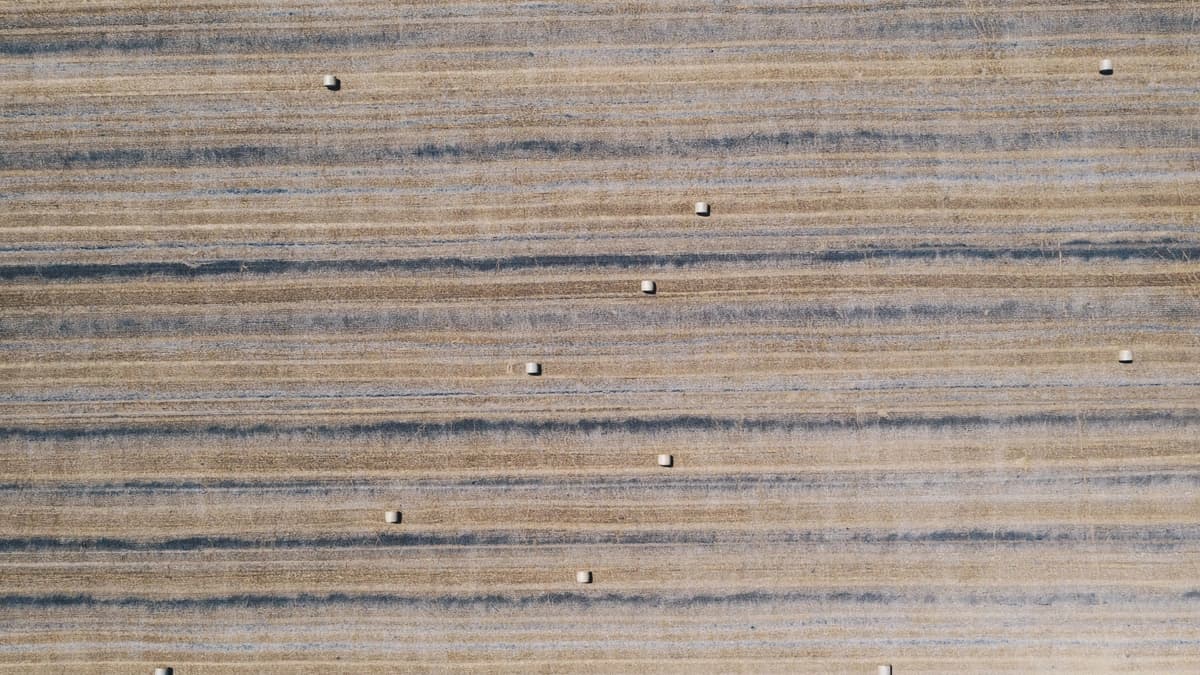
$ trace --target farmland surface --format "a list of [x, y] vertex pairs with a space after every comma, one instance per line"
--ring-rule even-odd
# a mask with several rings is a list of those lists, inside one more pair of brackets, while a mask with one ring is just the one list
[[253, 673], [406, 672], [871, 672], [886, 662], [897, 672], [1196, 672], [1200, 662], [1200, 12], [1197, 2], [511, 2], [0, 0], [0, 630], [0, 673]]

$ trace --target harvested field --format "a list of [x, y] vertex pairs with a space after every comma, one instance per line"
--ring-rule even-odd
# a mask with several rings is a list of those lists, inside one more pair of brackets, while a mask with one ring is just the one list
[[1200, 667], [1200, 14], [1196, 2], [1037, 3], [558, 3], [203, 0], [0, 1], [0, 131], [0, 673], [302, 673], [405, 671], [721, 673], [938, 672], [1190, 672]]

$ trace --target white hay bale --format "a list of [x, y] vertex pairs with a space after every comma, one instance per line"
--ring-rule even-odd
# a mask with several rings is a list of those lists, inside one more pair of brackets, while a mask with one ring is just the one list
[[576, 579], [577, 583], [584, 584], [591, 584], [593, 579], [591, 570], [581, 570], [576, 572]]

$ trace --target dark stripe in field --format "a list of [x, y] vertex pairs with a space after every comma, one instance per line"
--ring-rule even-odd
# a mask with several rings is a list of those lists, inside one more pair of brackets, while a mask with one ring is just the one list
[[1032, 592], [1006, 591], [963, 593], [927, 591], [887, 592], [852, 590], [815, 591], [748, 591], [724, 594], [679, 594], [548, 592], [524, 595], [516, 594], [413, 595], [378, 593], [295, 594], [290, 595], [248, 594], [203, 597], [155, 598], [132, 596], [104, 598], [86, 594], [0, 595], [0, 607], [10, 609], [101, 608], [126, 608], [153, 611], [294, 608], [346, 605], [370, 607], [410, 607], [416, 609], [445, 610], [460, 608], [590, 607], [629, 606], [680, 609], [715, 606], [782, 604], [827, 605], [884, 605], [903, 604], [987, 606], [1091, 606], [1115, 604], [1193, 602], [1197, 599], [1195, 590], [1182, 593], [1139, 589], [1135, 591], [1056, 591]]
[[[697, 15], [673, 17], [671, 21], [633, 20], [632, 16], [576, 9], [591, 14], [589, 22], [565, 12], [546, 13], [540, 4], [514, 5], [498, 18], [475, 6], [450, 14], [396, 7], [376, 15], [379, 20], [387, 18], [392, 25], [357, 25], [352, 29], [335, 27], [340, 21], [316, 22], [305, 28], [264, 23], [275, 17], [260, 13], [244, 13], [240, 24], [184, 7], [178, 15], [102, 13], [101, 19], [142, 23], [144, 30], [134, 33], [108, 31], [103, 24], [90, 33], [27, 36], [16, 33], [0, 44], [0, 54], [24, 57], [82, 56], [119, 53], [131, 58], [163, 54], [227, 54], [309, 52], [343, 52], [412, 49], [433, 50], [445, 46], [544, 48], [568, 44], [593, 45], [601, 33], [609, 44], [635, 43], [681, 45], [719, 41], [820, 41], [834, 49], [844, 41], [912, 41], [910, 51], [958, 40], [980, 41], [983, 28], [998, 36], [1053, 39], [1068, 35], [1136, 35], [1143, 40], [1195, 31], [1195, 20], [1184, 12], [1148, 5], [1136, 11], [1115, 6], [1103, 12], [1062, 12], [1029, 11], [1019, 15], [975, 20], [956, 12], [914, 15], [890, 7], [850, 10], [848, 6], [744, 6], [719, 12], [723, 20]], [[89, 26], [98, 20], [89, 14], [64, 17], [63, 24], [17, 14], [18, 25], [53, 26]], [[157, 24], [183, 21], [194, 22], [191, 31], [160, 31]], [[553, 31], [548, 30], [547, 16], [554, 16]], [[602, 53], [590, 57], [602, 61]], [[432, 23], [418, 19], [434, 18]]]
[[285, 492], [292, 495], [345, 495], [349, 493], [394, 493], [398, 487], [416, 491], [503, 491], [522, 489], [619, 491], [628, 496], [632, 490], [660, 491], [664, 490], [743, 491], [749, 488], [779, 488], [824, 491], [858, 487], [865, 483], [884, 484], [894, 487], [918, 487], [925, 490], [974, 484], [1031, 488], [1058, 488], [1078, 485], [1084, 481], [1091, 487], [1136, 488], [1175, 486], [1200, 488], [1200, 472], [1189, 470], [1148, 473], [1079, 473], [1075, 470], [1056, 472], [1030, 473], [1026, 471], [909, 473], [900, 471], [761, 473], [705, 475], [673, 475], [661, 473], [651, 476], [628, 475], [546, 476], [515, 475], [511, 476], [481, 475], [477, 477], [445, 480], [422, 478], [417, 482], [401, 484], [394, 479], [300, 480], [131, 481], [120, 483], [92, 483], [64, 482], [44, 483], [18, 482], [0, 483], [0, 492], [54, 494], [61, 499], [83, 495], [90, 497], [174, 493], [199, 493], [215, 490], [239, 494], [262, 495]]
[[918, 545], [1073, 545], [1086, 542], [1098, 545], [1158, 549], [1200, 543], [1200, 527], [1083, 526], [1022, 531], [969, 529], [916, 532], [890, 532], [841, 529], [749, 532], [706, 530], [632, 531], [482, 531], [447, 534], [431, 533], [388, 533], [318, 537], [247, 538], [232, 536], [196, 536], [162, 540], [140, 540], [108, 537], [88, 538], [25, 537], [0, 539], [0, 552], [95, 551], [136, 551], [159, 552], [210, 550], [456, 547], [663, 546], [846, 544], [877, 545], [913, 544]]
[[848, 429], [894, 429], [917, 428], [936, 430], [972, 431], [988, 427], [1034, 425], [1063, 426], [1106, 424], [1156, 423], [1186, 425], [1200, 423], [1200, 409], [1190, 411], [1135, 411], [1120, 413], [1059, 414], [1044, 413], [989, 417], [980, 415], [894, 416], [859, 421], [853, 413], [840, 416], [793, 416], [750, 419], [694, 415], [659, 418], [598, 418], [570, 421], [467, 418], [443, 422], [391, 421], [364, 424], [292, 426], [262, 424], [244, 427], [211, 425], [197, 428], [120, 426], [77, 428], [0, 427], [0, 439], [16, 439], [32, 441], [58, 441], [116, 437], [207, 436], [225, 438], [242, 438], [296, 434], [334, 438], [373, 436], [441, 437], [469, 434], [516, 433], [530, 435], [559, 434], [628, 433], [653, 435], [674, 432], [805, 432]]
[[[248, 145], [186, 148], [130, 148], [79, 150], [0, 150], [0, 170], [58, 170], [107, 168], [128, 171], [134, 168], [239, 167], [300, 164], [332, 166], [439, 161], [479, 161], [533, 159], [628, 159], [636, 157], [704, 157], [714, 155], [808, 151], [815, 152], [969, 152], [1069, 149], [1076, 152], [1082, 147], [1108, 147], [1113, 139], [1107, 130], [992, 132], [979, 131], [971, 134], [898, 133], [859, 128], [855, 131], [754, 133], [737, 136], [684, 139], [655, 139], [640, 143], [612, 143], [596, 140], [530, 139], [498, 142], [483, 145], [429, 144], [414, 146], [319, 147], [261, 146]], [[1186, 148], [1195, 143], [1195, 132], [1164, 121], [1151, 127], [1123, 129], [1122, 142], [1146, 148]]]
[[234, 274], [347, 274], [377, 272], [490, 272], [560, 268], [615, 268], [619, 269], [686, 268], [715, 264], [748, 265], [805, 265], [890, 260], [927, 260], [950, 259], [990, 260], [1186, 260], [1200, 258], [1200, 245], [1185, 243], [1166, 244], [1159, 242], [1138, 244], [1132, 242], [1116, 244], [1073, 242], [1055, 247], [986, 247], [951, 244], [899, 248], [865, 247], [852, 249], [790, 252], [655, 254], [625, 255], [609, 254], [587, 255], [529, 255], [487, 258], [436, 257], [403, 259], [306, 260], [217, 260], [190, 262], [80, 263], [0, 265], [0, 279], [68, 281], [108, 278], [166, 277], [177, 278], [196, 278]]
[[[830, 302], [785, 298], [664, 305], [631, 302], [618, 310], [607, 305], [566, 305], [543, 303], [537, 306], [428, 304], [411, 307], [375, 307], [291, 305], [267, 311], [246, 305], [215, 312], [201, 306], [186, 313], [146, 313], [114, 307], [80, 315], [47, 313], [30, 316], [0, 316], [0, 339], [34, 341], [43, 339], [128, 337], [138, 339], [208, 335], [260, 337], [265, 334], [312, 337], [316, 335], [415, 330], [438, 331], [507, 331], [557, 333], [569, 328], [620, 327], [628, 331], [733, 327], [744, 330], [750, 327], [808, 326], [869, 327], [877, 333], [891, 323], [959, 325], [969, 323], [1001, 326], [1012, 321], [1106, 321], [1111, 331], [1178, 331], [1180, 321], [1190, 325], [1200, 313], [1200, 300], [1175, 296], [1168, 299], [1142, 297], [1095, 304], [1076, 299], [1065, 303], [1057, 299], [965, 299], [959, 302], [919, 297], [908, 303], [853, 297]], [[543, 350], [544, 341], [533, 335], [527, 349]]]

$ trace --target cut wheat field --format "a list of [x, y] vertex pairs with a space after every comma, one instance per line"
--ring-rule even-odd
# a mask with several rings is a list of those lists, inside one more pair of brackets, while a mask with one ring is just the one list
[[0, 1], [0, 552], [0, 673], [246, 673], [419, 672], [857, 673], [1074, 672], [1194, 672], [1200, 668], [1200, 6], [1195, 2], [573, 2]]

